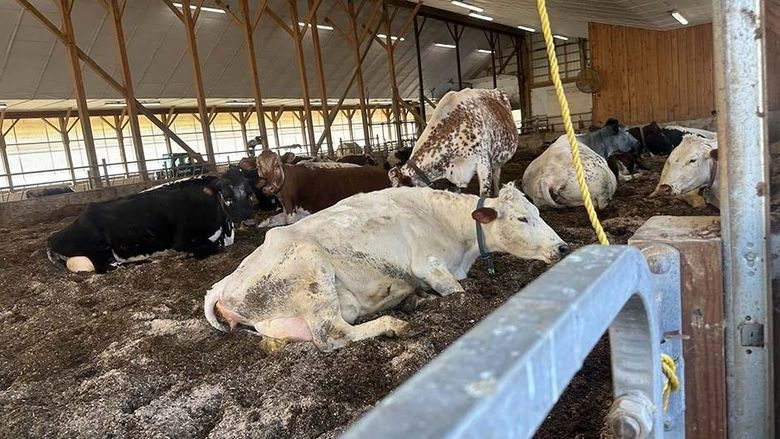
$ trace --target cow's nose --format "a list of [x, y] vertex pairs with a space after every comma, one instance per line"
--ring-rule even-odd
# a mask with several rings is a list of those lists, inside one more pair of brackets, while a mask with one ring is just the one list
[[670, 195], [672, 191], [672, 187], [667, 184], [663, 184], [659, 186], [658, 190], [659, 194], [664, 195]]
[[558, 247], [558, 251], [560, 255], [561, 258], [563, 258], [572, 252], [570, 246], [566, 244], [563, 244]]

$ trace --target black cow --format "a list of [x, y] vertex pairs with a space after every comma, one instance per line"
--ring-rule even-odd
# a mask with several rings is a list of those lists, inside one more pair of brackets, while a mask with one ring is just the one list
[[233, 170], [220, 177], [210, 176], [195, 177], [164, 184], [136, 194], [105, 202], [89, 204], [72, 224], [49, 237], [47, 252], [50, 260], [56, 263], [64, 263], [72, 271], [93, 271], [103, 273], [121, 264], [148, 259], [155, 253], [172, 250], [188, 253], [197, 258], [206, 257], [231, 244], [234, 238], [234, 222], [250, 218], [253, 214], [248, 195], [248, 185], [238, 171]]
[[682, 142], [683, 137], [687, 134], [692, 134], [701, 137], [713, 137], [715, 133], [707, 131], [684, 127], [670, 127], [662, 128], [654, 121], [643, 127], [636, 127], [629, 129], [630, 133], [639, 140], [642, 147], [649, 152], [656, 155], [667, 155]]
[[64, 186], [53, 186], [44, 188], [34, 189], [27, 190], [25, 194], [26, 198], [36, 198], [69, 193], [73, 193], [74, 191], [71, 187], [63, 185]]
[[[267, 183], [258, 176], [256, 160], [253, 158], [243, 158], [238, 164], [238, 168], [244, 178], [246, 179], [254, 194], [257, 209], [261, 211], [274, 211], [280, 209], [281, 205], [278, 199], [274, 195], [269, 196], [262, 191], [263, 186]], [[250, 226], [252, 221], [247, 222]]]

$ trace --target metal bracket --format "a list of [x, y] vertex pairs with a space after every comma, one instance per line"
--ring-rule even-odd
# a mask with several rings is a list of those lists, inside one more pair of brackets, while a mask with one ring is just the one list
[[741, 346], [746, 347], [764, 347], [765, 340], [764, 331], [764, 325], [759, 323], [744, 322], [740, 326], [740, 336]]

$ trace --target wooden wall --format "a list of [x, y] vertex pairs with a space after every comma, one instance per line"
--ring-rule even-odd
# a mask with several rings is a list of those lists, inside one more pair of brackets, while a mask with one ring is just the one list
[[601, 90], [593, 96], [593, 123], [599, 126], [610, 117], [617, 117], [621, 122], [634, 124], [654, 121], [663, 122], [676, 121], [709, 117], [715, 108], [713, 77], [713, 41], [711, 24], [692, 26], [670, 31], [657, 31], [594, 23], [589, 23], [592, 67], [601, 74]]

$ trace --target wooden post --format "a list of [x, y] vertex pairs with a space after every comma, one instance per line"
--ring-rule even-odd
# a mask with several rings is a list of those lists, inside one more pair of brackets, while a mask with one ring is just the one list
[[71, 18], [71, 13], [75, 0], [58, 0], [58, 5], [66, 39], [73, 83], [78, 108], [79, 118], [82, 128], [82, 132], [89, 168], [89, 179], [92, 187], [102, 187], [102, 184], [94, 142], [91, 123], [89, 116], [89, 110], [87, 104], [86, 96], [72, 21]]
[[452, 23], [452, 28], [450, 27], [450, 23], [445, 23], [449, 32], [453, 39], [455, 43], [457, 73], [458, 85], [458, 90], [463, 90], [462, 77], [461, 65], [460, 50], [460, 40], [465, 27], [460, 26], [456, 23]]
[[415, 41], [417, 64], [419, 95], [419, 99], [420, 113], [422, 121], [422, 128], [424, 128], [426, 121], [425, 94], [420, 46], [420, 37], [422, 29], [425, 23], [426, 18], [424, 16], [422, 23], [418, 26], [417, 16], [414, 17], [414, 27]]
[[[268, 148], [267, 131], [264, 114], [265, 113], [261, 89], [259, 79], [259, 74], [257, 66], [253, 34], [256, 28], [256, 24], [263, 12], [263, 9], [267, 6], [267, 1], [260, 6], [253, 24], [250, 20], [249, 5], [249, 0], [240, 0], [242, 15], [241, 25], [243, 32], [245, 46], [247, 53], [247, 59], [250, 69], [252, 88], [254, 96], [256, 111], [256, 115], [262, 141], [263, 150]], [[244, 131], [246, 130], [246, 121], [242, 126]], [[246, 139], [246, 132], [244, 136]], [[245, 145], [247, 143], [245, 138]]]
[[57, 129], [60, 133], [63, 144], [66, 161], [66, 165], [68, 168], [72, 183], [75, 184], [76, 180], [75, 173], [70, 144], [68, 121], [67, 117], [59, 117], [58, 120], [59, 128]]
[[362, 68], [363, 59], [360, 55], [360, 41], [358, 37], [357, 14], [355, 13], [354, 0], [348, 0], [348, 14], [351, 30], [351, 36], [354, 60], [356, 64], [357, 86], [359, 105], [362, 120], [364, 141], [367, 146], [371, 144], [371, 135], [368, 121], [367, 104]]
[[129, 170], [126, 152], [126, 147], [125, 147], [123, 130], [125, 122], [121, 119], [119, 115], [114, 115], [114, 128], [116, 133], [120, 155], [124, 171], [126, 177], [129, 177]]
[[275, 145], [278, 149], [281, 145], [281, 142], [278, 124], [283, 114], [283, 107], [278, 110], [274, 112], [275, 111], [270, 111], [270, 116], [266, 115], [272, 123], [273, 130], [275, 139]]
[[[301, 123], [304, 127], [304, 144], [308, 142], [311, 156], [317, 155], [317, 146], [314, 131], [308, 82], [305, 64], [305, 60], [303, 44], [303, 35], [298, 24], [298, 8], [296, 0], [288, 0], [289, 8], [291, 19], [291, 34], [294, 41], [302, 95], [303, 105], [303, 119]], [[310, 26], [316, 26], [316, 23], [310, 23]], [[308, 129], [304, 126], [308, 123]]]
[[[128, 0], [123, 0], [121, 8], [117, 0], [108, 0], [108, 4], [112, 13], [115, 33], [115, 39], [118, 55], [122, 69], [127, 114], [129, 121], [135, 154], [138, 167], [138, 171], [145, 182], [149, 179], [138, 116], [137, 101], [135, 97], [134, 89], [126, 47], [122, 21], [124, 10]], [[170, 140], [166, 135], [167, 144], [170, 153]], [[118, 139], [121, 135], [121, 126], [118, 126]], [[126, 159], [123, 159], [126, 173], [127, 169]], [[122, 146], [124, 149], [123, 140], [122, 135]]]
[[347, 119], [349, 133], [350, 135], [350, 140], [354, 140], [353, 120], [352, 120], [357, 110], [353, 109], [349, 109], [344, 111], [344, 114]]
[[493, 88], [497, 88], [497, 81], [496, 58], [496, 36], [493, 31], [483, 31], [486, 38], [488, 42], [491, 53], [491, 68], [493, 83]]
[[[239, 124], [241, 132], [243, 144], [245, 149], [247, 153], [251, 153], [250, 152], [248, 144], [249, 143], [247, 130], [247, 123], [251, 115], [251, 110], [246, 112], [239, 110], [237, 117], [233, 112], [229, 113], [232, 118]], [[267, 144], [267, 140], [263, 135], [263, 142], [262, 146]]]
[[[392, 31], [392, 19], [387, 8], [387, 3], [383, 3], [383, 18], [385, 26], [385, 32], [386, 38], [384, 42], [384, 46], [386, 50], [388, 61], [388, 67], [389, 79], [391, 87], [392, 104], [391, 108], [393, 117], [395, 124], [396, 141], [400, 144], [401, 138], [400, 113], [398, 100], [400, 99], [398, 91], [397, 81], [394, 58], [394, 50], [395, 46], [401, 39], [395, 40], [391, 39]], [[388, 119], [388, 128], [393, 123]], [[389, 133], [388, 138], [392, 137]]]
[[9, 191], [13, 191], [14, 189], [13, 180], [11, 175], [10, 164], [7, 153], [6, 135], [11, 131], [19, 119], [16, 119], [6, 130], [4, 127], [5, 113], [4, 111], [0, 113], [0, 157], [6, 177]]
[[187, 40], [192, 62], [194, 86], [204, 141], [208, 163], [213, 166], [215, 162], [214, 150], [212, 140], [208, 112], [203, 85], [202, 76], [195, 32], [195, 26], [198, 16], [193, 17], [191, 9], [191, 0], [182, 0], [182, 18], [185, 28]]
[[[170, 129], [178, 115], [178, 113], [174, 113], [174, 108], [170, 108], [167, 114], [162, 114], [161, 116], [163, 124]], [[168, 154], [172, 154], [172, 149], [171, 138], [167, 132], [163, 131], [164, 138]]]
[[530, 83], [531, 81], [530, 56], [530, 49], [527, 37], [514, 37], [517, 74], [521, 112], [522, 119], [527, 120], [532, 116], [531, 97]]
[[718, 217], [682, 217], [660, 216], [652, 218], [636, 231], [629, 244], [642, 248], [655, 243], [669, 244], [681, 253], [681, 270], [683, 338], [683, 352], [685, 364], [685, 414], [686, 436], [694, 438], [726, 438], [724, 331], [724, 316], [722, 262], [722, 242], [720, 236], [720, 221]]
[[[327, 123], [329, 114], [328, 96], [323, 69], [323, 63], [319, 37], [318, 33], [316, 7], [313, 0], [308, 0], [309, 8], [311, 12], [312, 20], [309, 27], [312, 35], [312, 42], [314, 53], [315, 67], [315, 71], [317, 78], [320, 92], [321, 112], [324, 123], [324, 132], [327, 144], [328, 154], [332, 158], [334, 155], [332, 134], [330, 125]], [[314, 149], [318, 151], [316, 144]]]

